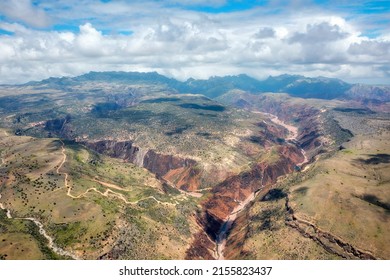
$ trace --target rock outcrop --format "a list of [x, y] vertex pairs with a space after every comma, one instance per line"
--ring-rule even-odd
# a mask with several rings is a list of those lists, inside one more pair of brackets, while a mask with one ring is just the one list
[[111, 157], [118, 158], [136, 164], [141, 167], [145, 168], [156, 175], [156, 176], [183, 190], [193, 191], [198, 189], [200, 185], [199, 175], [200, 171], [196, 167], [197, 162], [195, 160], [183, 158], [172, 155], [161, 154], [151, 150], [142, 149], [134, 145], [132, 141], [128, 141], [101, 140], [94, 142], [84, 142], [83, 144], [89, 148], [99, 153], [107, 155]]
[[[304, 158], [299, 148], [293, 145], [287, 145], [276, 148], [280, 158], [276, 162], [269, 164], [262, 162], [255, 164], [250, 171], [244, 172], [228, 178], [223, 182], [215, 186], [212, 190], [212, 197], [206, 201], [203, 206], [204, 212], [200, 214], [199, 223], [204, 229], [209, 238], [215, 242], [218, 234], [228, 217], [236, 207], [254, 193], [268, 189], [275, 183], [279, 177], [293, 172], [295, 168]], [[187, 253], [187, 257], [198, 259], [193, 252], [198, 251], [210, 250], [210, 248], [195, 248], [207, 243], [194, 242], [194, 243]]]
[[[322, 128], [318, 117], [321, 112], [317, 109], [305, 105], [295, 104], [288, 104], [281, 101], [270, 100], [265, 99], [261, 106], [261, 110], [278, 116], [278, 118], [287, 123], [293, 122], [298, 124], [298, 132], [294, 140], [280, 141], [283, 137], [283, 132], [281, 135], [281, 129], [267, 122], [260, 123], [259, 126], [264, 126], [263, 135], [257, 137], [255, 142], [266, 148], [270, 145], [265, 140], [273, 142], [271, 146], [276, 147], [275, 153], [278, 158], [269, 162], [267, 161], [261, 161], [253, 164], [250, 170], [228, 178], [221, 183], [216, 185], [212, 190], [212, 195], [203, 205], [204, 212], [200, 214], [199, 223], [204, 229], [204, 234], [207, 234], [210, 239], [217, 243], [219, 234], [227, 220], [235, 209], [254, 193], [260, 192], [261, 196], [265, 195], [277, 181], [279, 177], [289, 174], [300, 169], [301, 163], [309, 161], [306, 157], [312, 158], [317, 154], [319, 149], [323, 145], [322, 138]], [[205, 243], [200, 243], [195, 241], [187, 253], [188, 258], [200, 259], [192, 252], [207, 249], [209, 253], [212, 248], [195, 248]], [[241, 219], [229, 223], [242, 223]], [[246, 108], [253, 110], [258, 110], [258, 108]], [[229, 241], [231, 245], [232, 240]]]

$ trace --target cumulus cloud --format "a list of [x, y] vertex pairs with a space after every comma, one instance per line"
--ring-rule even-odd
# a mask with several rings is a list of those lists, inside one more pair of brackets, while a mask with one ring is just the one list
[[89, 22], [84, 25], [80, 25], [80, 34], [75, 38], [74, 42], [71, 42], [74, 46], [78, 53], [85, 57], [102, 57], [109, 54], [110, 49], [109, 46], [112, 40], [107, 39], [103, 37], [102, 33], [94, 28]]
[[[78, 30], [61, 31], [57, 30], [39, 30], [19, 22], [0, 22], [0, 29], [15, 33], [11, 35], [0, 35], [0, 83], [17, 83], [43, 79], [52, 76], [77, 75], [90, 71], [157, 71], [163, 74], [181, 79], [192, 77], [203, 78], [213, 75], [221, 75], [245, 73], [259, 78], [286, 73], [314, 76], [320, 75], [356, 81], [364, 77], [388, 79], [390, 74], [388, 69], [390, 44], [389, 34], [370, 39], [361, 35], [361, 30], [341, 16], [325, 14], [317, 11], [305, 15], [289, 13], [279, 15], [270, 13], [260, 8], [232, 13], [208, 14], [171, 7], [162, 6], [160, 2], [147, 2], [144, 7], [137, 0], [130, 5], [123, 1], [92, 4], [91, 0], [84, 0], [84, 4], [77, 10], [64, 9], [62, 14], [56, 12], [56, 20], [63, 22], [62, 16], [79, 24]], [[42, 6], [47, 10], [55, 9], [53, 2], [47, 2]], [[131, 34], [123, 35], [117, 30], [131, 30]], [[75, 0], [70, 0], [61, 4], [77, 5]], [[173, 1], [184, 5], [187, 1]], [[218, 5], [219, 1], [214, 1], [212, 5]], [[199, 0], [198, 4], [206, 2]]]
[[13, 20], [20, 21], [18, 22], [26, 23], [34, 27], [46, 27], [51, 23], [50, 17], [46, 14], [44, 10], [34, 5], [31, 0], [6, 0], [0, 2], [0, 13]]
[[332, 42], [346, 38], [349, 34], [343, 31], [338, 25], [332, 25], [327, 22], [323, 22], [318, 24], [307, 24], [305, 32], [295, 32], [291, 37], [289, 41], [293, 43], [310, 44], [319, 44], [330, 42]]
[[383, 59], [382, 60], [390, 62], [390, 41], [365, 40], [359, 43], [355, 43], [351, 44], [348, 50], [350, 54], [355, 55], [360, 55], [369, 56], [380, 57]]
[[220, 7], [224, 5], [228, 1], [224, 0], [169, 0], [165, 2], [167, 2], [171, 4], [176, 4], [188, 6], [196, 6], [215, 7]]
[[13, 33], [26, 33], [30, 31], [27, 28], [20, 24], [16, 23], [14, 23], [0, 22], [0, 29]]
[[254, 37], [259, 39], [266, 38], [271, 38], [275, 37], [276, 34], [274, 29], [271, 27], [261, 27], [258, 32], [254, 35]]
[[348, 44], [348, 38], [350, 34], [346, 32], [338, 25], [333, 25], [329, 22], [323, 22], [315, 24], [308, 24], [304, 32], [299, 31], [292, 34], [288, 41], [291, 44], [296, 44], [295, 49], [298, 54], [294, 60], [295, 62], [308, 64], [315, 63], [339, 63], [347, 60], [345, 45]]

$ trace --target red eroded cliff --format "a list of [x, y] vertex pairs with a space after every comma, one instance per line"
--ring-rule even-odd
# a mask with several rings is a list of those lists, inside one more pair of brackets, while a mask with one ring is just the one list
[[148, 170], [153, 173], [159, 178], [162, 178], [178, 188], [185, 190], [193, 191], [198, 189], [200, 185], [199, 170], [195, 168], [196, 161], [171, 155], [160, 154], [152, 150], [145, 150], [135, 146], [131, 141], [100, 140], [95, 142], [84, 142], [86, 146], [99, 153], [107, 155], [111, 157], [119, 158], [133, 163]]
[[304, 160], [304, 157], [299, 149], [293, 145], [286, 145], [284, 146], [277, 146], [277, 152], [280, 158], [275, 162], [270, 164], [266, 162], [260, 162], [255, 164], [250, 171], [243, 172], [237, 175], [229, 177], [226, 180], [214, 187], [212, 191], [213, 195], [204, 205], [205, 208], [208, 214], [220, 220], [224, 220], [230, 214], [232, 210], [253, 193], [263, 188], [276, 183], [277, 178], [283, 175], [293, 172], [298, 164]]

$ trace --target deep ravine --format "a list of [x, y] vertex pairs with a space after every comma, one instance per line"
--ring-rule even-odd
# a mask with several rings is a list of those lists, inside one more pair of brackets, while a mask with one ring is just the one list
[[[236, 207], [233, 210], [229, 215], [224, 221], [219, 231], [216, 235], [215, 241], [216, 247], [216, 257], [219, 261], [224, 259], [224, 251], [226, 244], [228, 233], [237, 217], [237, 215], [241, 212], [256, 198], [256, 194], [260, 192], [264, 187], [262, 182], [260, 188], [254, 192], [243, 201]], [[255, 113], [261, 113], [266, 115], [270, 117], [271, 121], [286, 128], [288, 131], [287, 142], [291, 143], [297, 146], [300, 150], [304, 159], [297, 166], [301, 167], [308, 162], [308, 157], [307, 159], [306, 153], [303, 149], [299, 147], [297, 140], [298, 136], [298, 127], [287, 124], [279, 119], [276, 115], [256, 111]]]
[[238, 214], [244, 210], [248, 204], [254, 200], [256, 196], [256, 193], [251, 194], [246, 200], [242, 202], [236, 207], [234, 209], [227, 218], [225, 222], [223, 223], [221, 228], [216, 238], [216, 250], [217, 258], [218, 260], [222, 260], [224, 259], [224, 255], [223, 255], [226, 244], [227, 234], [228, 232], [231, 228], [233, 223], [236, 219]]

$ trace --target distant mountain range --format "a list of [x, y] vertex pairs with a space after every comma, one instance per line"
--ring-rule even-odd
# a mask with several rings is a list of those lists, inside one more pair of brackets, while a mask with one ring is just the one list
[[224, 94], [232, 90], [240, 90], [255, 94], [260, 94], [265, 92], [286, 93], [296, 97], [308, 98], [331, 99], [351, 99], [366, 102], [385, 102], [390, 101], [390, 86], [379, 86], [356, 84], [349, 84], [339, 79], [322, 77], [311, 78], [298, 75], [289, 75], [271, 76], [264, 80], [258, 80], [245, 74], [224, 77], [214, 76], [206, 80], [195, 79], [191, 78], [183, 82], [161, 75], [156, 72], [149, 72], [145, 73], [137, 72], [88, 72], [90, 73], [75, 77], [50, 78], [37, 82], [30, 82], [26, 85], [57, 87], [73, 86], [83, 82], [100, 82], [130, 84], [145, 84], [160, 85], [176, 91], [180, 93], [187, 93], [202, 94], [210, 98], [215, 98]]

